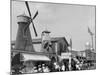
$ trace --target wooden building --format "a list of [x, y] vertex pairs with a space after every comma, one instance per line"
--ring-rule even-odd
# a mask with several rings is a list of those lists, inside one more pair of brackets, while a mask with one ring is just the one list
[[[51, 41], [51, 48], [48, 52], [45, 48], [41, 48], [43, 47], [42, 44], [42, 39], [41, 38], [37, 39], [33, 39], [32, 42], [34, 50], [35, 51], [21, 50], [17, 50], [14, 48], [15, 44], [15, 41], [12, 41], [11, 46], [12, 50], [10, 51], [15, 52], [19, 52], [27, 54], [33, 54], [37, 55], [35, 54], [40, 55], [38, 54], [43, 55], [49, 56], [49, 58], [54, 58], [58, 55], [62, 55], [60, 54], [62, 53], [70, 51], [68, 49], [68, 45], [69, 47], [67, 40], [66, 41], [65, 37], [55, 37], [53, 38], [52, 36]], [[33, 59], [36, 57], [35, 55]], [[38, 59], [37, 58], [37, 60], [38, 60]]]

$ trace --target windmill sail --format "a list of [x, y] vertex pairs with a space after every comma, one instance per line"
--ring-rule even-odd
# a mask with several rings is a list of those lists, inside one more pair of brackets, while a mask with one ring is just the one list
[[[26, 6], [30, 17], [31, 19], [32, 24], [35, 34], [36, 37], [37, 35], [37, 34], [34, 24], [32, 20], [31, 12], [30, 11], [29, 6], [27, 1], [25, 1]], [[27, 29], [26, 27], [25, 31], [25, 33]], [[36, 13], [35, 18], [37, 15]]]
[[34, 16], [33, 19], [35, 19], [38, 14], [38, 11], [37, 11]]

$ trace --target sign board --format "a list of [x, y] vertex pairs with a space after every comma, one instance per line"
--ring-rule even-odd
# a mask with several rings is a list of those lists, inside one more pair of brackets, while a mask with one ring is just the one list
[[71, 57], [71, 53], [61, 53], [61, 59], [70, 59]]

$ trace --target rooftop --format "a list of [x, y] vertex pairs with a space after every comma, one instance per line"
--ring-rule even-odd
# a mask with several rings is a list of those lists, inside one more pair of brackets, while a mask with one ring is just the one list
[[[51, 42], [56, 42], [60, 40], [64, 40], [65, 41], [67, 45], [69, 45], [65, 37], [51, 37]], [[33, 44], [37, 43], [41, 43], [42, 41], [42, 39], [40, 38], [36, 39], [32, 39]], [[15, 41], [11, 41], [12, 46], [14, 43], [15, 45]]]

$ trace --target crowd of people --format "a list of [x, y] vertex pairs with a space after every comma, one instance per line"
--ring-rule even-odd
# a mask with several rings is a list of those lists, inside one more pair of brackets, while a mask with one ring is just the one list
[[[31, 66], [33, 65], [28, 66], [30, 65], [24, 67], [23, 69], [19, 70], [19, 72], [17, 72], [17, 73], [21, 74], [20, 73], [25, 74], [29, 73], [27, 74], [34, 73], [42, 73], [53, 72], [66, 71], [65, 68], [66, 68], [64, 64], [60, 65], [62, 66], [58, 65], [55, 61], [55, 63], [52, 63], [54, 64], [50, 66], [50, 65], [45, 64], [41, 64], [37, 66]], [[14, 70], [11, 72], [15, 73], [16, 73], [16, 72], [14, 72]]]
[[36, 66], [34, 66], [26, 67], [20, 71], [22, 72], [20, 73], [39, 73], [46, 72], [50, 72], [49, 68], [47, 68], [49, 67], [44, 64]]
[[[47, 72], [75, 71], [75, 70], [87, 70], [91, 68], [91, 66], [94, 66], [94, 64], [90, 62], [88, 63], [84, 61], [75, 61], [74, 59], [71, 60], [71, 69], [69, 69], [69, 64], [67, 64], [69, 62], [65, 63], [63, 62], [59, 64], [58, 62], [54, 62], [49, 64], [42, 63], [37, 65], [33, 65], [33, 63], [24, 65], [24, 67], [22, 67], [21, 69], [18, 69], [18, 70], [12, 70], [12, 73], [19, 73], [19, 74], [22, 73], [22, 74], [27, 74], [28, 73], [28, 74], [31, 74], [31, 73], [47, 73]], [[66, 64], [67, 64], [67, 65]], [[18, 66], [17, 67], [18, 67]]]

